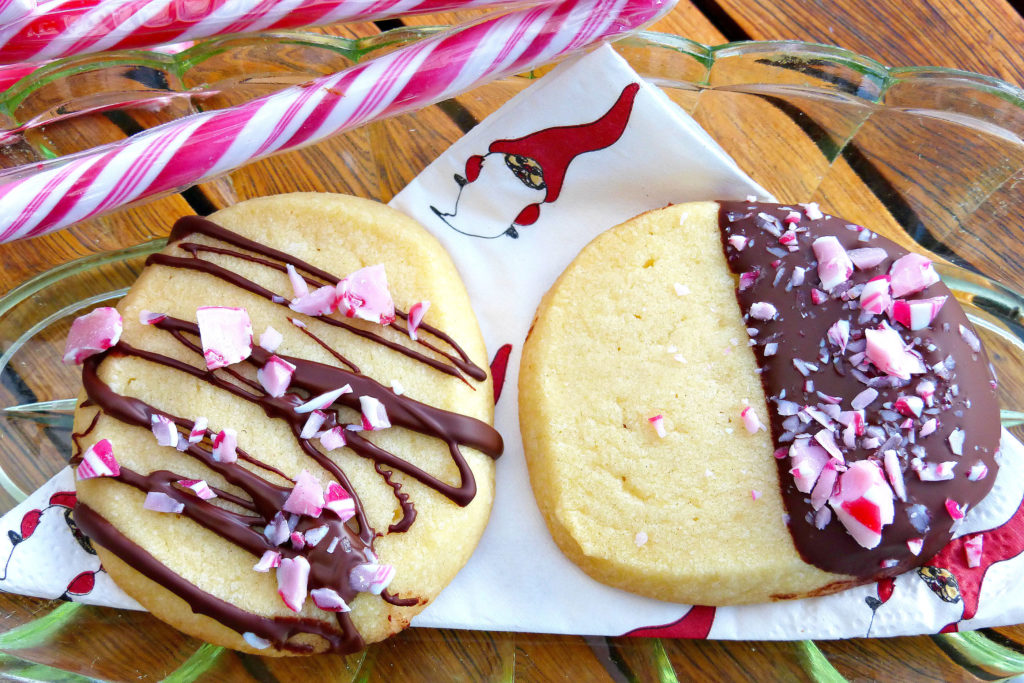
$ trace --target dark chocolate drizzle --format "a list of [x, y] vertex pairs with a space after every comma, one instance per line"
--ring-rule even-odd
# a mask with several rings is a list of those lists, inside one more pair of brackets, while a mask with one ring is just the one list
[[[731, 271], [736, 274], [759, 271], [753, 285], [736, 293], [746, 326], [755, 331], [753, 349], [766, 395], [774, 447], [788, 449], [793, 438], [776, 406], [780, 397], [801, 405], [819, 406], [823, 401], [817, 392], [841, 399], [841, 410], [851, 410], [850, 400], [866, 388], [865, 375], [880, 394], [865, 410], [866, 423], [884, 428], [883, 443], [899, 437], [884, 448], [898, 450], [908, 501], [895, 500], [895, 522], [882, 528], [882, 542], [874, 549], [863, 549], [835, 518], [820, 531], [814, 524], [809, 495], [796, 490], [789, 456], [777, 460], [779, 478], [794, 543], [803, 560], [826, 571], [858, 577], [861, 582], [895, 575], [926, 562], [951, 540], [953, 521], [943, 506], [947, 498], [972, 507], [988, 493], [995, 479], [1000, 431], [994, 378], [984, 349], [974, 354], [960, 332], [960, 326], [974, 330], [946, 286], [940, 282], [905, 298], [909, 300], [949, 296], [938, 316], [927, 329], [912, 331], [881, 314], [862, 320], [858, 300], [844, 301], [838, 294], [888, 272], [893, 262], [908, 252], [894, 243], [837, 217], [810, 220], [800, 206], [729, 201], [720, 203], [719, 223], [724, 251]], [[826, 341], [827, 330], [840, 318], [850, 322], [850, 344], [864, 338], [864, 330], [888, 321], [923, 358], [930, 371], [905, 382], [887, 376], [872, 365], [858, 378], [850, 360], [852, 350], [842, 353]], [[847, 251], [867, 247], [882, 247], [889, 256], [875, 268], [854, 271], [848, 285], [838, 285], [824, 302], [815, 305], [811, 298], [812, 288], [821, 287], [811, 242], [825, 235], [834, 235]], [[936, 383], [935, 405], [912, 424], [915, 435], [924, 420], [935, 417], [940, 423], [936, 432], [908, 443], [908, 431], [898, 428], [906, 418], [893, 419], [893, 402], [901, 395], [913, 396], [915, 387], [923, 378]], [[954, 480], [922, 482], [908, 464], [916, 454], [926, 463], [957, 461]], [[779, 244], [776, 232], [792, 209], [800, 212], [797, 252], [790, 252]], [[847, 448], [836, 435], [847, 462], [869, 459], [881, 460], [883, 448]], [[930, 516], [929, 528], [924, 534], [912, 524], [908, 510], [913, 505], [924, 505]], [[777, 318], [766, 322], [748, 316], [754, 302], [768, 302], [777, 308]], [[962, 456], [954, 455], [947, 440], [951, 432], [959, 427], [966, 435]], [[987, 477], [973, 483], [966, 478], [969, 468], [980, 460], [990, 469]], [[791, 274], [795, 266], [807, 268], [804, 285], [789, 286]], [[922, 552], [915, 557], [906, 544], [911, 538], [924, 538]], [[748, 237], [747, 247], [738, 251], [727, 239], [735, 234]], [[795, 366], [794, 358], [818, 366], [805, 377]], [[952, 365], [945, 379], [931, 369], [938, 363]], [[779, 344], [776, 355], [765, 355], [767, 343]], [[804, 391], [807, 378], [814, 381], [814, 392]], [[818, 426], [813, 420], [806, 433], [813, 434]]]
[[[272, 545], [262, 531], [282, 509], [293, 484], [284, 474], [239, 447], [238, 458], [281, 479], [275, 484], [245, 467], [212, 459], [213, 431], [207, 430], [200, 442], [189, 444], [181, 456], [194, 458], [244, 492], [244, 497], [214, 488], [219, 498], [207, 502], [175, 483], [187, 477], [165, 470], [142, 475], [123, 466], [117, 480], [144, 492], [161, 492], [184, 505], [183, 515], [258, 558], [267, 550], [279, 551], [283, 557], [305, 556], [310, 563], [309, 588], [333, 588], [348, 602], [356, 597], [347, 577], [356, 565], [374, 560], [373, 543], [377, 533], [369, 526], [359, 496], [340, 467], [306, 439], [299, 437], [308, 416], [293, 409], [310, 398], [348, 384], [353, 389], [323, 411], [329, 415], [323, 429], [346, 424], [339, 412], [343, 407], [360, 412], [359, 396], [372, 396], [384, 404], [392, 425], [445, 441], [459, 474], [459, 483], [450, 484], [376, 445], [356, 431], [346, 430], [347, 447], [372, 462], [384, 481], [393, 491], [402, 516], [388, 528], [388, 533], [406, 532], [416, 519], [416, 508], [400, 482], [392, 481], [396, 470], [443, 494], [459, 506], [469, 505], [476, 493], [475, 478], [459, 447], [468, 446], [496, 458], [503, 449], [501, 437], [492, 427], [476, 419], [442, 410], [401, 395], [360, 373], [357, 367], [306, 328], [300, 330], [333, 354], [346, 369], [290, 356], [279, 356], [296, 367], [286, 395], [272, 398], [237, 366], [211, 371], [202, 366], [197, 324], [168, 316], [153, 325], [171, 335], [199, 362], [199, 366], [120, 341], [104, 353], [88, 358], [83, 365], [83, 383], [89, 402], [100, 409], [85, 433], [92, 430], [101, 413], [124, 423], [148, 429], [155, 414], [172, 420], [186, 438], [195, 423], [159, 410], [138, 399], [118, 394], [99, 378], [98, 369], [110, 356], [129, 356], [185, 373], [260, 406], [269, 418], [285, 420], [301, 448], [355, 498], [356, 516], [346, 524], [328, 511], [315, 519], [295, 516], [293, 530], [301, 533], [327, 525], [327, 534], [314, 546]], [[324, 638], [330, 651], [345, 652], [361, 649], [363, 642], [347, 613], [338, 613], [339, 629], [319, 620], [302, 618], [263, 618], [222, 602], [171, 571], [86, 506], [80, 505], [75, 516], [83, 531], [121, 559], [188, 602], [196, 612], [206, 615], [241, 633], [250, 632], [287, 651], [310, 651], [311, 645], [289, 640], [297, 634], [311, 634]], [[191, 243], [177, 245], [193, 255], [184, 260], [159, 253], [148, 262], [207, 272], [241, 288], [276, 302], [282, 298], [233, 272], [198, 258], [200, 251], [228, 255], [284, 271], [286, 262], [324, 282], [336, 283], [338, 278], [280, 252], [255, 243], [202, 219], [190, 217], [176, 223], [171, 241], [199, 232], [258, 255]], [[340, 326], [390, 348], [405, 349], [409, 356], [464, 380], [461, 371], [475, 379], [487, 377], [449, 337], [424, 325], [420, 328], [453, 348], [452, 354], [436, 350], [450, 365], [338, 320], [321, 317], [320, 321]], [[273, 355], [257, 346], [244, 364], [260, 369]], [[401, 598], [385, 591], [381, 598], [394, 605], [407, 606], [422, 602], [417, 597]], [[79, 447], [72, 461], [81, 458]]]

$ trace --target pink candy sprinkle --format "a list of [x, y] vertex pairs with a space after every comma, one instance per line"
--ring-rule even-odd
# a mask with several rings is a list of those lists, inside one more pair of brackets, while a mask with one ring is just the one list
[[382, 264], [363, 268], [351, 274], [339, 282], [336, 289], [338, 310], [348, 317], [354, 317], [388, 326], [395, 319], [394, 304], [389, 290], [385, 271]]
[[923, 538], [910, 538], [906, 543], [908, 548], [912, 554], [916, 556], [920, 554], [923, 548], [924, 540]]
[[757, 320], [768, 321], [775, 319], [777, 315], [777, 310], [775, 306], [767, 302], [755, 302], [750, 306], [749, 315]]
[[301, 555], [293, 558], [283, 558], [276, 572], [278, 584], [278, 592], [286, 606], [293, 611], [300, 612], [307, 596], [307, 590], [310, 567], [308, 560]]
[[189, 490], [195, 494], [199, 498], [203, 500], [209, 500], [217, 497], [217, 495], [209, 486], [205, 480], [183, 479], [176, 482], [177, 485]]
[[175, 423], [164, 415], [151, 414], [151, 430], [157, 441], [158, 445], [166, 447], [173, 447], [177, 446], [180, 436]]
[[166, 319], [166, 314], [162, 313], [156, 313], [146, 310], [141, 310], [139, 316], [139, 320], [142, 325], [154, 325]]
[[345, 430], [340, 426], [336, 426], [323, 433], [320, 437], [321, 446], [328, 452], [345, 446], [347, 442], [345, 435]]
[[314, 291], [294, 299], [289, 303], [289, 308], [297, 312], [312, 316], [321, 316], [330, 314], [334, 309], [336, 301], [336, 295], [335, 288], [330, 286], [323, 286]]
[[274, 353], [283, 341], [283, 335], [274, 328], [269, 325], [259, 338], [259, 346], [270, 353]]
[[742, 410], [740, 415], [746, 429], [751, 434], [753, 434], [760, 430], [766, 430], [766, 428], [761, 421], [753, 409], [749, 405]]
[[925, 371], [924, 365], [920, 358], [906, 350], [904, 343], [898, 332], [888, 326], [884, 325], [876, 329], [868, 329], [864, 331], [867, 341], [865, 352], [867, 359], [883, 372], [906, 380], [910, 378], [912, 374], [919, 374]]
[[661, 438], [665, 438], [667, 434], [664, 424], [664, 420], [663, 416], [659, 414], [648, 418], [648, 420], [653, 426], [657, 434]]
[[263, 554], [257, 564], [252, 568], [258, 572], [267, 572], [272, 568], [276, 568], [280, 566], [281, 560], [281, 555], [278, 551], [268, 550], [263, 553]]
[[299, 436], [303, 439], [312, 439], [320, 430], [327, 418], [327, 414], [319, 410], [313, 410], [308, 416]]
[[326, 587], [322, 587], [310, 591], [310, 596], [318, 608], [326, 611], [339, 612], [348, 612], [352, 610], [346, 603], [337, 591]]
[[759, 491], [755, 490], [751, 490], [751, 497], [753, 501], [757, 501], [762, 495]]
[[893, 320], [915, 331], [927, 328], [933, 321], [938, 314], [948, 297], [941, 296], [928, 299], [912, 300], [896, 299], [892, 304], [890, 315]]
[[303, 277], [299, 274], [292, 264], [286, 264], [286, 270], [296, 300], [309, 294], [309, 288], [307, 283]]
[[939, 281], [939, 277], [929, 259], [917, 253], [909, 253], [894, 262], [890, 269], [892, 296], [896, 298], [916, 293]]
[[853, 272], [853, 263], [837, 238], [833, 236], [825, 236], [817, 239], [812, 243], [812, 248], [818, 261], [818, 274], [821, 281], [821, 285], [824, 290], [829, 291], [841, 283], [848, 281]]
[[367, 563], [358, 565], [351, 570], [350, 577], [350, 584], [353, 589], [359, 592], [367, 592], [378, 595], [390, 584], [396, 574], [393, 566], [385, 564]]
[[839, 520], [858, 544], [869, 549], [876, 547], [880, 544], [882, 527], [893, 522], [894, 516], [893, 491], [886, 481], [881, 469], [875, 462], [868, 460], [861, 460], [850, 465], [848, 470], [840, 475], [839, 491], [829, 499], [829, 503]]
[[945, 501], [945, 507], [951, 518], [956, 521], [961, 520], [965, 517], [965, 510], [957, 503], [953, 500], [948, 498]]
[[889, 309], [892, 303], [892, 301], [889, 291], [889, 276], [880, 276], [870, 280], [865, 284], [860, 296], [859, 303], [861, 309], [875, 315], [881, 314]]
[[408, 329], [410, 338], [413, 340], [418, 340], [417, 332], [422, 320], [430, 306], [430, 301], [423, 301], [415, 304], [409, 309], [408, 316]]
[[115, 477], [120, 475], [119, 465], [114, 456], [112, 446], [109, 440], [103, 439], [86, 449], [82, 456], [82, 460], [76, 471], [78, 480], [83, 480], [98, 477]]
[[143, 505], [144, 508], [156, 512], [178, 514], [184, 510], [185, 505], [166, 494], [161, 492], [148, 492]]
[[324, 497], [324, 508], [333, 512], [344, 522], [352, 518], [355, 514], [355, 503], [354, 498], [338, 483], [333, 481], [328, 484]]
[[296, 482], [289, 496], [282, 507], [284, 511], [312, 517], [319, 517], [325, 504], [323, 488], [317, 479], [304, 468], [296, 478]]
[[362, 426], [364, 430], [373, 431], [385, 429], [391, 426], [384, 404], [375, 397], [363, 395], [359, 397], [362, 417]]
[[988, 467], [983, 463], [979, 461], [979, 462], [972, 466], [969, 471], [967, 477], [970, 482], [979, 481], [985, 478], [988, 473]]
[[271, 397], [282, 397], [290, 384], [296, 366], [275, 355], [271, 355], [263, 366], [257, 370], [257, 378], [260, 384]]
[[314, 410], [329, 408], [341, 395], [353, 392], [351, 386], [347, 384], [343, 386], [315, 397], [295, 408], [295, 412], [301, 414], [310, 412]]
[[976, 568], [981, 566], [983, 549], [983, 536], [979, 534], [969, 539], [964, 542], [964, 548], [968, 568]]
[[197, 310], [196, 314], [205, 361], [208, 369], [212, 370], [240, 362], [250, 356], [252, 349], [252, 330], [249, 317], [245, 309], [224, 307], [202, 307]]
[[230, 428], [225, 428], [214, 437], [213, 442], [212, 459], [217, 462], [232, 463], [237, 461], [237, 434], [235, 430]]
[[67, 339], [63, 362], [67, 364], [80, 364], [87, 358], [110, 348], [119, 341], [123, 328], [122, 319], [118, 311], [111, 307], [101, 307], [75, 319], [72, 324]]
[[855, 267], [859, 270], [867, 270], [875, 267], [882, 263], [889, 255], [884, 249], [875, 247], [866, 247], [852, 250], [848, 252], [849, 256]]

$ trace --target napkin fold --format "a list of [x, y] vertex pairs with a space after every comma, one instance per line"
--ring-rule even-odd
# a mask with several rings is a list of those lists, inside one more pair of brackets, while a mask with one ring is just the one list
[[[1024, 448], [1004, 431], [1001, 468], [992, 493], [968, 517], [954, 541], [932, 561], [926, 577], [915, 570], [891, 580], [816, 599], [730, 608], [691, 607], [640, 597], [596, 583], [562, 555], [548, 533], [530, 489], [518, 426], [517, 383], [521, 346], [541, 297], [581, 248], [602, 231], [645, 210], [691, 200], [768, 197], [693, 120], [656, 87], [644, 82], [610, 47], [605, 46], [561, 65], [503, 106], [445, 152], [390, 202], [418, 220], [446, 246], [467, 285], [491, 354], [497, 391], [496, 426], [505, 438], [505, 454], [498, 462], [498, 485], [492, 518], [477, 551], [448, 588], [412, 623], [419, 626], [596, 635], [630, 634], [729, 639], [794, 639], [905, 635], [1024, 622], [1024, 591], [1017, 580], [1024, 569]], [[0, 538], [1, 590], [134, 609], [139, 606], [110, 582], [67, 514], [74, 502], [73, 475], [67, 469], [0, 520], [5, 536]], [[985, 537], [982, 567], [968, 568], [962, 543], [980, 532]]]

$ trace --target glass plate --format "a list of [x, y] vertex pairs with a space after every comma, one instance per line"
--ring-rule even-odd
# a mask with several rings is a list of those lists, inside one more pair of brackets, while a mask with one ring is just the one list
[[[892, 69], [838, 48], [794, 42], [750, 42], [707, 47], [673, 35], [645, 33], [616, 44], [616, 49], [707, 129], [753, 178], [783, 201], [818, 201], [827, 210], [872, 227], [898, 242], [929, 253], [983, 335], [1000, 377], [1004, 423], [1021, 439], [1024, 402], [1024, 140], [1024, 93], [1001, 81], [965, 72], [927, 68]], [[307, 677], [341, 681], [518, 680], [672, 680], [705, 677], [836, 680], [855, 678], [995, 679], [1024, 673], [1024, 627], [886, 640], [768, 643], [581, 637], [413, 629], [357, 655], [284, 660], [243, 655], [200, 643], [143, 614], [0, 594], [0, 677], [21, 680], [290, 680]], [[0, 510], [6, 510], [66, 464], [71, 415], [65, 402], [77, 392], [79, 373], [59, 363], [69, 322], [82, 310], [119, 297], [180, 212], [206, 212], [249, 197], [295, 190], [346, 192], [387, 201], [453, 141], [541, 74], [537, 72], [491, 84], [415, 113], [368, 126], [306, 149], [277, 156], [175, 195], [33, 241], [0, 245], [0, 289], [10, 289], [0, 300], [0, 406], [21, 406], [0, 415]], [[198, 110], [224, 107], [333, 71], [437, 30], [406, 28], [359, 40], [312, 31], [211, 39], [175, 55], [138, 51], [73, 58], [49, 65], [12, 85], [0, 98], [0, 123], [25, 135], [0, 150], [0, 166], [9, 167], [78, 151]]]

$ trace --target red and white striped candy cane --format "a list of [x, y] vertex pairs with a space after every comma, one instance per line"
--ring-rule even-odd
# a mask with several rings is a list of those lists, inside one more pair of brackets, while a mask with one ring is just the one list
[[528, 70], [602, 40], [613, 39], [641, 27], [671, 9], [673, 0], [568, 0], [558, 4], [519, 11], [424, 40], [349, 69], [235, 107], [184, 117], [120, 142], [39, 165], [16, 168], [0, 178], [0, 243], [43, 234], [136, 201], [189, 186], [276, 152], [310, 144], [371, 121], [416, 109], [500, 77]]
[[[539, 4], [539, 0], [50, 0], [43, 3], [25, 18], [9, 26], [0, 26], [0, 64], [18, 62], [50, 60], [72, 55], [151, 46], [225, 34], [263, 31], [456, 10], [531, 5]], [[0, 0], [4, 2], [28, 2], [33, 0]]]
[[6, 24], [17, 21], [30, 14], [36, 8], [36, 4], [35, 0], [0, 0], [0, 28]]

